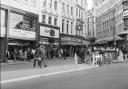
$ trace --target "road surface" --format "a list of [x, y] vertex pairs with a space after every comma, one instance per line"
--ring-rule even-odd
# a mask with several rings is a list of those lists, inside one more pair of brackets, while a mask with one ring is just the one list
[[42, 77], [34, 79], [22, 81], [14, 82], [10, 83], [2, 84], [2, 89], [128, 89], [128, 63], [118, 63], [120, 64], [116, 64], [104, 65], [101, 67], [93, 69], [80, 71], [78, 72], [73, 72], [67, 73], [56, 75], [51, 76], [47, 77]]

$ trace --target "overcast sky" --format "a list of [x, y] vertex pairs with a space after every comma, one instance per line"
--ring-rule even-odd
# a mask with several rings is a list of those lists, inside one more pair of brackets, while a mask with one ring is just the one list
[[87, 0], [88, 2], [88, 8], [89, 10], [92, 6], [92, 0]]

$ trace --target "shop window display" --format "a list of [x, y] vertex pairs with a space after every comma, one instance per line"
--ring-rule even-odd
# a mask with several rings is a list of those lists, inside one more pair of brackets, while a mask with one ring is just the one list
[[15, 13], [11, 13], [10, 16], [10, 28], [14, 29], [18, 29], [30, 31], [35, 31], [35, 23], [36, 25], [35, 21], [36, 22], [34, 17], [24, 15]]

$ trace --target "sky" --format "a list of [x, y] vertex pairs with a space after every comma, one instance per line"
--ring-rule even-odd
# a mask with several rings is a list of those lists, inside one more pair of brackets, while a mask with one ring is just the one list
[[92, 6], [92, 0], [87, 0], [88, 2], [88, 8], [89, 10]]

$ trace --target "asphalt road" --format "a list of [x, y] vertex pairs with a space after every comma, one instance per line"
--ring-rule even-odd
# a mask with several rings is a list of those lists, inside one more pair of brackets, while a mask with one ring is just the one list
[[1, 89], [128, 89], [128, 63], [121, 63], [117, 64], [105, 65], [103, 66], [98, 68], [87, 70], [76, 72], [66, 73], [58, 75], [55, 75], [47, 77], [43, 77], [29, 80], [16, 82], [4, 84], [1, 87]]

